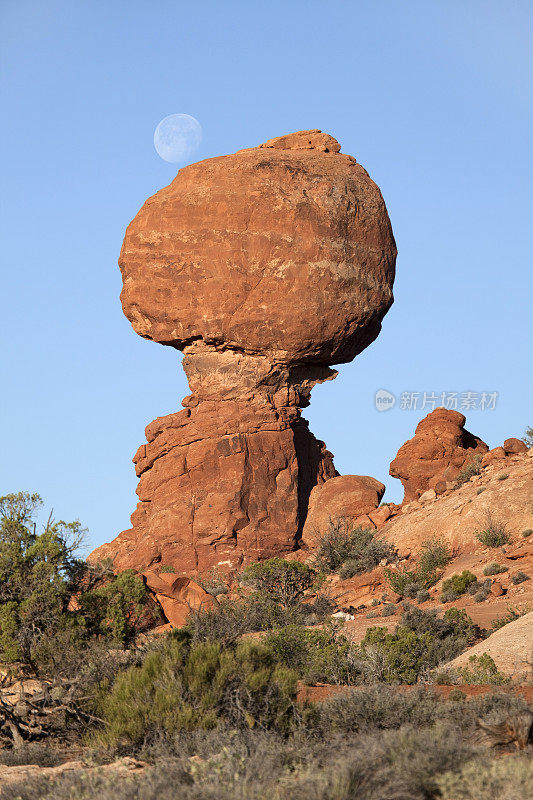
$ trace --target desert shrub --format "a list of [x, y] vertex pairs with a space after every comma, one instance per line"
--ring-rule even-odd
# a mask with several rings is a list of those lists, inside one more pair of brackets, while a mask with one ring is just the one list
[[507, 473], [502, 473], [497, 476], [497, 480], [500, 481], [506, 480], [509, 476], [509, 474]]
[[395, 604], [391, 603], [385, 603], [382, 610], [382, 616], [385, 617], [391, 616], [395, 614], [396, 612], [396, 608]]
[[286, 608], [292, 607], [299, 603], [306, 590], [312, 586], [315, 578], [315, 572], [308, 565], [295, 561], [289, 561], [276, 557], [265, 561], [252, 563], [245, 568], [241, 576], [241, 581], [245, 584], [253, 587], [257, 592], [261, 592], [266, 597]]
[[473, 596], [475, 602], [480, 603], [486, 601], [490, 593], [489, 589], [483, 586], [481, 589], [477, 590]]
[[376, 651], [382, 656], [382, 668], [380, 679], [389, 683], [415, 683], [421, 673], [431, 669], [441, 663], [452, 659], [474, 641], [479, 634], [479, 630], [464, 611], [454, 608], [448, 610], [442, 619], [438, 618], [435, 611], [424, 611], [414, 606], [407, 606], [404, 610], [400, 622], [392, 633], [385, 628], [373, 627], [368, 629], [361, 644], [362, 657]]
[[386, 569], [385, 574], [389, 587], [398, 595], [403, 596], [407, 587], [417, 583], [416, 580], [416, 574], [414, 570], [410, 570], [404, 567], [401, 567], [397, 569]]
[[392, 633], [385, 628], [379, 627], [372, 627], [367, 630], [361, 645], [363, 654], [373, 650], [377, 651], [383, 656], [383, 665], [381, 679], [388, 683], [404, 683], [411, 684], [415, 683], [420, 673], [431, 661], [430, 655], [433, 643], [431, 635], [427, 633], [420, 635], [402, 626], [397, 626], [396, 630]]
[[99, 707], [105, 725], [97, 736], [99, 741], [108, 745], [123, 743], [137, 744], [158, 736], [167, 737], [180, 730], [211, 729], [223, 722], [239, 727], [256, 725], [261, 728], [288, 729], [295, 714], [296, 673], [278, 663], [271, 649], [259, 642], [247, 640], [224, 650], [218, 642], [191, 643], [188, 633], [180, 632], [165, 638], [160, 647], [148, 652], [141, 665], [130, 667], [118, 675], [111, 689], [101, 695]]
[[511, 581], [513, 585], [517, 585], [530, 579], [531, 578], [527, 574], [522, 571], [518, 571], [518, 572], [513, 575], [512, 574]]
[[497, 800], [522, 800], [527, 797], [533, 796], [533, 761], [523, 754], [506, 757], [498, 760], [478, 759], [468, 762], [459, 770], [447, 772], [436, 780], [442, 800]]
[[504, 615], [493, 620], [492, 625], [492, 631], [498, 630], [513, 621], [528, 613], [529, 609], [527, 608], [521, 609], [513, 608], [509, 607], [506, 611]]
[[142, 579], [131, 569], [115, 574], [109, 568], [105, 573], [92, 580], [88, 589], [80, 592], [77, 598], [88, 632], [95, 636], [103, 636], [116, 646], [127, 647], [132, 643], [139, 631], [150, 629], [161, 620], [159, 611]]
[[524, 435], [522, 438], [522, 440], [528, 447], [529, 448], [533, 447], [533, 427], [527, 427], [525, 431]]
[[442, 582], [441, 602], [449, 602], [454, 600], [458, 597], [465, 593], [470, 586], [477, 583], [477, 580], [474, 574], [470, 570], [465, 570], [459, 574], [455, 574], [449, 578]]
[[161, 573], [171, 574], [175, 574], [176, 572], [175, 568], [171, 565], [166, 565], [164, 564], [160, 566], [159, 571]]
[[501, 565], [496, 562], [492, 562], [485, 566], [482, 573], [486, 576], [492, 576], [490, 575], [500, 574], [508, 571], [508, 566]]
[[398, 729], [407, 724], [419, 727], [433, 724], [441, 712], [442, 703], [435, 694], [418, 686], [408, 692], [398, 692], [397, 688], [385, 685], [377, 685], [362, 688], [335, 696], [321, 703], [317, 711], [316, 724], [323, 736], [331, 736], [336, 734], [345, 735], [356, 733], [368, 733], [388, 729]]
[[437, 538], [433, 538], [422, 542], [421, 549], [417, 563], [417, 573], [420, 579], [427, 581], [427, 579], [432, 577], [437, 570], [446, 566], [450, 561], [452, 557], [452, 552], [448, 543], [441, 539]]
[[410, 599], [414, 599], [421, 590], [421, 585], [416, 582], [412, 582], [406, 584], [403, 591], [403, 596]]
[[433, 586], [438, 581], [438, 570], [447, 565], [453, 556], [449, 545], [439, 538], [433, 538], [423, 542], [416, 565], [414, 569], [402, 568], [394, 570], [388, 568], [385, 574], [390, 587], [394, 591], [404, 597], [415, 598], [418, 593]]
[[375, 532], [361, 527], [354, 527], [346, 520], [330, 521], [328, 530], [321, 538], [315, 559], [317, 568], [326, 573], [336, 572], [342, 570], [342, 577], [347, 578], [372, 569], [379, 564], [381, 560], [391, 558], [394, 554], [394, 549], [391, 544], [375, 537]]
[[463, 467], [455, 479], [454, 488], [459, 488], [466, 483], [473, 477], [480, 474], [482, 457], [480, 455], [476, 455], [469, 460]]
[[[392, 798], [396, 800], [428, 800], [437, 796], [437, 780], [439, 775], [466, 763], [474, 754], [472, 748], [462, 742], [445, 726], [415, 730], [407, 728], [351, 736], [347, 741], [338, 739], [330, 744], [324, 741], [316, 742], [309, 738], [289, 740], [257, 730], [236, 734], [226, 731], [212, 742], [213, 732], [207, 734], [205, 745], [191, 733], [184, 742], [185, 749], [175, 755], [163, 757], [151, 768], [138, 775], [120, 778], [102, 771], [67, 774], [52, 782], [38, 778], [4, 788], [3, 800], [92, 800], [97, 797], [101, 800], [198, 800], [337, 800]], [[195, 746], [187, 745], [192, 738]]]
[[504, 522], [498, 520], [490, 510], [486, 511], [484, 527], [482, 529], [475, 532], [475, 536], [481, 543], [487, 547], [494, 548], [501, 547], [509, 542], [510, 538], [507, 528]]
[[7, 766], [37, 765], [41, 767], [52, 767], [58, 765], [62, 760], [58, 752], [45, 743], [27, 742], [20, 746], [8, 749], [4, 749], [0, 750], [0, 764]]
[[468, 658], [468, 666], [462, 667], [458, 667], [457, 670], [464, 684], [483, 685], [502, 685], [509, 682], [509, 678], [499, 671], [493, 659], [487, 653], [483, 653], [481, 656], [473, 655]]
[[388, 730], [375, 734], [359, 736], [346, 753], [345, 758], [336, 765], [337, 778], [330, 793], [324, 794], [323, 798], [370, 800], [390, 798], [396, 800], [426, 800], [439, 796], [436, 781], [438, 774], [458, 768], [473, 757], [475, 750], [455, 735], [453, 730], [445, 725], [435, 725], [431, 727], [414, 728], [408, 725], [398, 731]]
[[416, 597], [417, 602], [420, 603], [426, 602], [430, 597], [430, 595], [427, 589], [422, 589], [417, 592]]
[[20, 492], [0, 497], [0, 660], [6, 662], [21, 660], [36, 666], [40, 660], [40, 648], [42, 643], [53, 639], [58, 631], [69, 629], [81, 638], [83, 632], [76, 617], [68, 609], [69, 601], [82, 567], [75, 554], [84, 533], [80, 523], [55, 522], [50, 518], [39, 534], [33, 518], [43, 503], [39, 495]]
[[228, 598], [221, 600], [218, 606], [212, 609], [203, 609], [191, 612], [187, 626], [194, 642], [218, 642], [223, 646], [229, 646], [240, 638], [243, 634], [277, 629], [285, 626], [309, 623], [314, 615], [314, 607], [301, 604], [285, 608], [260, 592], [256, 592], [249, 596], [239, 599]]
[[208, 573], [198, 577], [197, 580], [198, 584], [202, 586], [203, 589], [213, 596], [217, 596], [228, 593], [229, 589], [227, 581], [217, 568], [213, 567]]
[[85, 532], [79, 522], [56, 522], [50, 517], [40, 533], [33, 518], [43, 503], [39, 495], [20, 492], [0, 498], [0, 661], [9, 662], [21, 660], [37, 671], [49, 674], [63, 673], [65, 668], [96, 635], [115, 645], [127, 647], [139, 630], [150, 627], [159, 619], [157, 608], [142, 581], [131, 570], [115, 575], [109, 564], [89, 566], [76, 556]]
[[358, 665], [357, 650], [345, 637], [337, 633], [332, 626], [316, 630], [311, 630], [296, 626], [289, 626], [268, 634], [263, 643], [273, 652], [276, 659], [282, 665], [295, 671], [300, 679], [309, 684], [320, 682], [349, 685], [360, 681], [360, 670]]
[[533, 533], [533, 529], [525, 529], [527, 530], [523, 530], [521, 535], [522, 535], [523, 538], [528, 538]]

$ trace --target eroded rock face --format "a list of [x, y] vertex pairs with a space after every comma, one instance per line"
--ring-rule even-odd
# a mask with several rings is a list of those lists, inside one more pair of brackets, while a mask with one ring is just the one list
[[390, 475], [400, 479], [404, 487], [404, 502], [415, 500], [428, 490], [433, 488], [439, 495], [443, 485], [454, 480], [463, 466], [477, 456], [483, 456], [488, 450], [487, 444], [464, 428], [466, 417], [459, 412], [442, 408], [437, 408], [423, 419], [417, 426], [414, 437], [402, 446], [390, 466]]
[[353, 157], [340, 154], [340, 145], [330, 136], [314, 129], [273, 139], [259, 147], [193, 164], [180, 171], [173, 182], [146, 202], [127, 230], [119, 262], [123, 278], [122, 303], [124, 312], [139, 335], [184, 351], [183, 363], [192, 393], [183, 402], [184, 410], [156, 420], [146, 428], [147, 443], [135, 455], [140, 503], [132, 516], [132, 528], [96, 551], [91, 558], [112, 557], [118, 569], [168, 564], [188, 574], [216, 567], [232, 570], [245, 561], [288, 553], [299, 546], [312, 488], [336, 475], [331, 454], [310, 432], [299, 411], [307, 405], [314, 384], [336, 377], [330, 365], [351, 360], [377, 337], [383, 316], [391, 305], [396, 248], [381, 192]]

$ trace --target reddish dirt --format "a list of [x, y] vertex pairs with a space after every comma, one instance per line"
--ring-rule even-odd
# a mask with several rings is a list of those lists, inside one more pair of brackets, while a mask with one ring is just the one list
[[[310, 702], [322, 702], [334, 696], [362, 690], [369, 687], [361, 686], [349, 686], [322, 684], [312, 686], [300, 685], [297, 697], [299, 703]], [[461, 690], [468, 698], [481, 696], [499, 690], [499, 687], [480, 685], [423, 685], [424, 690], [434, 692], [444, 699], [448, 699], [451, 692], [455, 690]], [[533, 703], [533, 686], [522, 686], [518, 687], [506, 688], [503, 691], [524, 697], [529, 703]], [[400, 685], [396, 687], [399, 692], [409, 692], [420, 686]]]

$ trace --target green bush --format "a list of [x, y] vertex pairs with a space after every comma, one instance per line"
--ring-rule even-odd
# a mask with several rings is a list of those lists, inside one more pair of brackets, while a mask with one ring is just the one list
[[472, 477], [481, 473], [481, 464], [482, 458], [480, 455], [476, 455], [467, 462], [458, 474], [455, 480], [454, 488], [459, 488], [466, 483], [471, 480]]
[[494, 661], [488, 653], [483, 653], [481, 656], [473, 655], [468, 658], [468, 666], [462, 667], [458, 667], [457, 670], [464, 684], [481, 685], [502, 685], [509, 683], [510, 679], [498, 670]]
[[385, 568], [385, 574], [389, 587], [397, 594], [403, 597], [406, 589], [414, 584], [418, 586], [416, 579], [416, 574], [414, 570], [409, 570], [403, 567], [396, 569]]
[[443, 581], [441, 589], [442, 590], [441, 597], [441, 602], [449, 602], [464, 594], [470, 586], [476, 584], [477, 580], [474, 574], [470, 570], [465, 570], [459, 574], [455, 574], [449, 578]]
[[211, 641], [220, 643], [224, 646], [229, 646], [247, 633], [266, 631], [290, 625], [302, 625], [312, 621], [314, 614], [313, 608], [305, 604], [297, 605], [285, 608], [260, 592], [256, 592], [249, 596], [241, 599], [227, 598], [220, 601], [219, 605], [212, 609], [192, 611], [189, 617], [187, 628], [195, 642]]
[[[424, 611], [414, 606], [407, 606], [404, 610], [401, 620], [392, 633], [385, 628], [373, 627], [368, 629], [361, 644], [362, 658], [376, 652], [381, 656], [381, 671], [379, 678], [388, 683], [415, 683], [422, 672], [434, 668], [439, 664], [450, 660], [461, 653], [479, 635], [479, 630], [464, 611], [454, 608], [448, 609], [442, 619], [438, 618], [435, 611]], [[358, 666], [362, 672], [361, 661]]]
[[295, 671], [300, 679], [309, 684], [320, 682], [349, 685], [358, 682], [360, 671], [357, 664], [356, 649], [345, 637], [339, 634], [330, 626], [317, 630], [311, 630], [297, 626], [289, 626], [268, 634], [264, 641], [265, 645], [273, 652], [276, 659], [282, 665]]
[[313, 585], [315, 578], [315, 572], [306, 564], [295, 561], [288, 561], [281, 558], [272, 558], [265, 561], [252, 563], [245, 568], [240, 578], [244, 584], [251, 586], [257, 591], [262, 593], [274, 602], [279, 604], [285, 608], [289, 608], [298, 604], [306, 591]]
[[108, 564], [90, 566], [78, 559], [76, 554], [85, 533], [79, 522], [56, 522], [50, 517], [40, 533], [33, 519], [42, 504], [40, 496], [21, 492], [0, 498], [0, 661], [6, 663], [21, 660], [37, 671], [60, 675], [92, 637], [102, 637], [115, 645], [127, 646], [141, 629], [151, 627], [159, 619], [156, 607], [142, 581], [131, 570], [115, 575]]
[[522, 440], [528, 447], [529, 448], [533, 447], [533, 427], [527, 427], [523, 436]]
[[51, 642], [59, 631], [69, 629], [81, 638], [83, 634], [83, 622], [68, 610], [69, 601], [83, 567], [74, 555], [85, 531], [79, 523], [54, 522], [50, 517], [40, 534], [38, 532], [33, 518], [43, 503], [38, 494], [20, 493], [0, 497], [0, 661], [9, 662], [20, 660], [37, 667], [41, 660], [41, 646]]
[[417, 564], [417, 573], [419, 577], [424, 583], [433, 576], [437, 570], [446, 566], [450, 561], [452, 557], [452, 552], [448, 543], [438, 537], [424, 541], [422, 544]]
[[142, 579], [132, 569], [115, 574], [105, 564], [90, 567], [85, 589], [79, 593], [77, 600], [89, 634], [93, 636], [103, 636], [116, 646], [127, 647], [133, 642], [139, 631], [148, 629], [161, 621], [160, 613], [151, 599], [149, 592]]
[[453, 554], [448, 544], [439, 538], [433, 538], [424, 541], [414, 569], [402, 568], [394, 570], [389, 568], [384, 572], [391, 589], [403, 597], [414, 598], [421, 592], [433, 586], [438, 580], [439, 570], [448, 564]]
[[365, 571], [369, 571], [379, 564], [381, 560], [392, 558], [394, 554], [393, 546], [383, 540], [375, 538], [375, 532], [361, 527], [354, 527], [346, 520], [330, 521], [328, 530], [321, 538], [315, 559], [317, 568], [326, 573], [339, 572], [342, 578], [348, 578]]
[[496, 562], [492, 562], [485, 566], [482, 573], [486, 576], [492, 576], [490, 575], [500, 574], [508, 571], [508, 566], [501, 565]]
[[137, 744], [159, 737], [170, 737], [178, 731], [213, 728], [224, 722], [237, 727], [257, 727], [288, 730], [295, 714], [296, 673], [278, 663], [272, 651], [262, 643], [246, 640], [234, 647], [223, 649], [219, 643], [209, 642], [194, 644], [186, 633], [180, 632], [166, 638], [160, 646], [147, 654], [141, 665], [131, 667], [118, 675], [111, 689], [101, 694], [99, 712], [105, 724], [96, 740], [106, 745]]
[[510, 538], [506, 525], [495, 517], [490, 510], [486, 512], [485, 525], [481, 530], [475, 532], [475, 536], [481, 543], [487, 547], [494, 548], [501, 547], [509, 542]]

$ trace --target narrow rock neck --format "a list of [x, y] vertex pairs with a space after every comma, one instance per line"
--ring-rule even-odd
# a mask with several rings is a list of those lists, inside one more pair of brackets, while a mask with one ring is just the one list
[[192, 405], [202, 401], [249, 400], [278, 409], [285, 407], [303, 408], [309, 405], [312, 388], [318, 383], [334, 379], [338, 372], [326, 366], [311, 364], [284, 365], [278, 364], [265, 356], [253, 356], [230, 350], [219, 350], [202, 342], [196, 342], [184, 349], [183, 367], [186, 373], [191, 391], [191, 396], [185, 399], [184, 405]]

